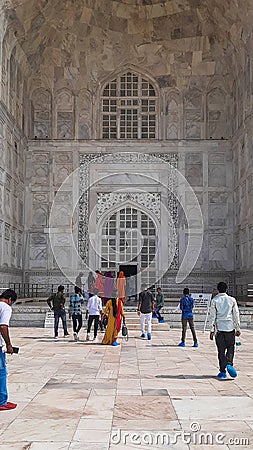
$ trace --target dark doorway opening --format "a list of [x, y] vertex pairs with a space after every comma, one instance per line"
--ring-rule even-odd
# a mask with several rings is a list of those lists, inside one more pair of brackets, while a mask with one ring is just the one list
[[126, 278], [130, 277], [132, 275], [136, 275], [137, 273], [137, 265], [119, 265], [119, 271], [123, 271]]

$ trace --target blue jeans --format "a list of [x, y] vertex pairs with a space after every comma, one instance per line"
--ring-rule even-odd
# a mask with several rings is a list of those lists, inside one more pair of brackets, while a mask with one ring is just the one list
[[6, 361], [6, 357], [5, 353], [2, 352], [2, 347], [0, 347], [0, 406], [2, 406], [6, 404], [8, 399], [7, 384], [7, 372]]
[[59, 309], [61, 310], [54, 311], [54, 328], [55, 336], [58, 336], [58, 332], [59, 320], [61, 318], [64, 331], [64, 335], [67, 335], [68, 333], [67, 328], [66, 317], [66, 313], [64, 309]]
[[160, 311], [162, 307], [163, 306], [159, 306], [155, 309], [155, 313], [158, 319], [158, 320], [162, 320], [162, 315], [161, 317]]

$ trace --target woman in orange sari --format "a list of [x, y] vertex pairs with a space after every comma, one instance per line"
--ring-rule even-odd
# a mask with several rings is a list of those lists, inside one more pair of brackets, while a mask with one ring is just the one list
[[104, 344], [118, 346], [117, 340], [118, 334], [121, 328], [122, 317], [124, 319], [124, 314], [123, 303], [120, 299], [116, 299], [114, 298], [107, 301], [105, 309], [103, 315], [108, 314], [108, 322], [105, 334], [101, 344]]
[[123, 271], [120, 271], [119, 274], [117, 281], [116, 280], [117, 297], [123, 300], [124, 302], [125, 296], [126, 282], [126, 278]]

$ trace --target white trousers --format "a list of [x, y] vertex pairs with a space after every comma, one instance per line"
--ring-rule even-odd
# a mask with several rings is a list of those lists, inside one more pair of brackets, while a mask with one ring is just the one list
[[151, 335], [151, 330], [152, 316], [152, 312], [150, 313], [140, 313], [140, 321], [141, 331], [144, 335], [145, 333], [145, 320], [147, 324], [147, 333], [150, 333]]

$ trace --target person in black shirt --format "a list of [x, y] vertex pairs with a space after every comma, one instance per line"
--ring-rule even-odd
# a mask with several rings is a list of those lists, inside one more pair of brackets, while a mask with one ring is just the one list
[[142, 287], [142, 291], [139, 295], [138, 314], [140, 316], [141, 336], [142, 338], [146, 338], [145, 329], [145, 322], [147, 322], [147, 336], [148, 340], [151, 340], [151, 333], [152, 315], [154, 312], [154, 298], [153, 294], [149, 291], [148, 292], [147, 286], [146, 284], [142, 284], [141, 289]]

